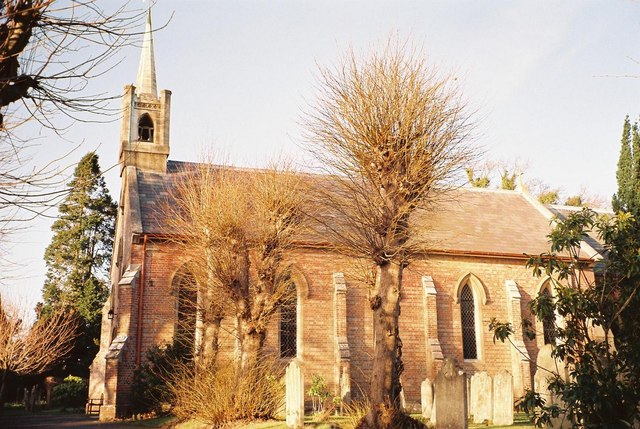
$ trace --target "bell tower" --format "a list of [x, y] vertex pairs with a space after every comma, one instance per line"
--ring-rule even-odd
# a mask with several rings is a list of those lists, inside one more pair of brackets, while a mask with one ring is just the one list
[[133, 166], [141, 170], [160, 173], [166, 173], [167, 160], [170, 149], [170, 113], [171, 91], [162, 89], [158, 98], [157, 89], [151, 17], [151, 11], [149, 10], [142, 48], [137, 77], [135, 85], [129, 85], [125, 86], [122, 104], [123, 115], [122, 119], [120, 153], [119, 158], [122, 172], [127, 166]]

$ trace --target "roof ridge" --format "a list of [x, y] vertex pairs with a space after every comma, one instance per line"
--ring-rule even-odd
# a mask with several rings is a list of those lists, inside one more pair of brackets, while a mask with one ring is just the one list
[[516, 190], [501, 189], [493, 188], [485, 188], [469, 186], [463, 186], [457, 189], [459, 189], [473, 192], [494, 193], [498, 193], [518, 195], [521, 194]]
[[583, 209], [584, 208], [588, 208], [592, 210], [597, 213], [604, 214], [614, 214], [614, 211], [612, 210], [601, 208], [588, 207], [578, 206], [573, 206], [558, 204], [550, 204], [546, 206], [559, 210], [578, 211], [579, 211]]

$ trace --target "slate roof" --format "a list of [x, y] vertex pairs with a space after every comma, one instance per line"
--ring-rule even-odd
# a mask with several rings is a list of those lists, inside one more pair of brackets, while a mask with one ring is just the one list
[[[560, 219], [565, 219], [572, 213], [582, 210], [582, 207], [577, 207], [557, 205], [550, 205], [546, 207], [556, 216]], [[585, 242], [595, 249], [598, 253], [603, 254], [605, 249], [601, 242], [599, 237], [594, 233], [590, 232], [585, 240]], [[615, 214], [611, 211], [601, 210], [595, 210], [597, 213], [607, 215], [613, 216]]]
[[172, 161], [167, 161], [167, 174], [162, 174], [137, 170], [137, 182], [141, 213], [141, 218], [143, 233], [156, 234], [169, 234], [173, 231], [168, 231], [162, 220], [162, 210], [169, 202], [170, 190], [182, 173], [197, 168], [198, 164], [192, 163]]
[[428, 223], [429, 228], [427, 235], [429, 241], [434, 243], [433, 248], [438, 250], [477, 253], [521, 255], [525, 253], [532, 254], [540, 254], [549, 250], [547, 236], [551, 230], [550, 221], [518, 191], [492, 190], [473, 188], [461, 188], [450, 193], [450, 197], [439, 202], [437, 206], [427, 215], [431, 218]]
[[[538, 254], [548, 252], [549, 248], [547, 236], [551, 230], [551, 219], [554, 214], [560, 214], [558, 210], [552, 211], [520, 191], [494, 190], [471, 188], [460, 188], [449, 193], [447, 197], [438, 201], [432, 210], [425, 213], [426, 236], [432, 250], [452, 253], [521, 256], [525, 254]], [[198, 164], [173, 161], [168, 161], [167, 173], [163, 174], [137, 171], [137, 182], [143, 233], [154, 234], [172, 234], [163, 222], [163, 209], [169, 202], [169, 191], [183, 172], [196, 168]], [[603, 249], [595, 240], [590, 240], [589, 244], [599, 250]]]

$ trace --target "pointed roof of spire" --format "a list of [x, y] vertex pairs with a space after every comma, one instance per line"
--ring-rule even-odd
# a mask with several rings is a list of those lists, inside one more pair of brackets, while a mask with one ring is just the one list
[[142, 48], [138, 72], [136, 82], [136, 94], [139, 96], [147, 95], [157, 99], [157, 89], [155, 63], [153, 43], [151, 17], [151, 10], [149, 7], [148, 15]]

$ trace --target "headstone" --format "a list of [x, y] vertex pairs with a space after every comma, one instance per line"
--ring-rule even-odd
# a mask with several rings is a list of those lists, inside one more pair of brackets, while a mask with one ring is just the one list
[[553, 350], [551, 345], [547, 344], [539, 350], [536, 362], [537, 368], [534, 377], [534, 386], [535, 390], [545, 402], [547, 404], [551, 404], [551, 395], [548, 388], [549, 384], [548, 378], [552, 376], [550, 371], [555, 372], [557, 362], [551, 355], [552, 350]]
[[430, 379], [426, 378], [421, 384], [421, 403], [422, 417], [428, 419], [432, 419], [433, 399], [433, 385]]
[[52, 395], [53, 389], [56, 385], [60, 384], [60, 380], [56, 377], [52, 376], [45, 377], [46, 404], [47, 409], [52, 407]]
[[296, 358], [287, 366], [285, 377], [286, 390], [285, 397], [285, 403], [286, 423], [288, 428], [298, 429], [303, 428], [304, 422], [304, 378], [300, 363]]
[[436, 412], [437, 397], [435, 389], [435, 385], [434, 385], [433, 404], [430, 422], [434, 425], [436, 425], [437, 422], [436, 417], [437, 413]]
[[459, 368], [454, 360], [446, 358], [444, 362], [443, 366], [437, 376], [435, 384], [435, 392], [437, 399], [435, 406], [437, 417], [437, 429], [468, 429], [468, 419], [466, 387], [466, 374]]
[[340, 399], [341, 397], [340, 406], [340, 411], [341, 413], [345, 412], [345, 406], [351, 402], [351, 392], [350, 371], [350, 367], [347, 361], [342, 367], [340, 378]]
[[514, 409], [513, 377], [510, 372], [506, 370], [503, 370], [494, 376], [493, 381], [493, 417], [492, 421], [493, 425], [512, 425], [514, 420]]
[[32, 388], [30, 396], [30, 412], [32, 412], [36, 409], [37, 401], [39, 397], [39, 386], [35, 384]]
[[478, 372], [473, 375], [470, 380], [470, 407], [474, 423], [481, 423], [492, 419], [493, 394], [492, 387], [492, 378], [485, 372]]
[[27, 388], [24, 388], [23, 403], [24, 408], [26, 412], [27, 412], [31, 411], [29, 409], [30, 400], [29, 402], [29, 392]]
[[470, 419], [472, 415], [471, 391], [471, 380], [469, 376], [467, 376], [466, 379], [466, 395], [468, 403], [467, 410], [468, 413], [467, 418]]
[[[564, 362], [556, 359], [552, 355], [553, 348], [551, 344], [546, 344], [539, 350], [536, 362], [537, 368], [534, 378], [534, 384], [535, 390], [545, 402], [546, 405], [556, 404], [563, 405], [560, 399], [555, 397], [549, 390], [549, 379], [553, 377], [553, 373], [560, 375], [561, 379], [567, 380], [566, 367]], [[563, 413], [558, 418], [552, 419], [552, 424], [554, 429], [563, 429], [572, 427], [571, 423]]]

